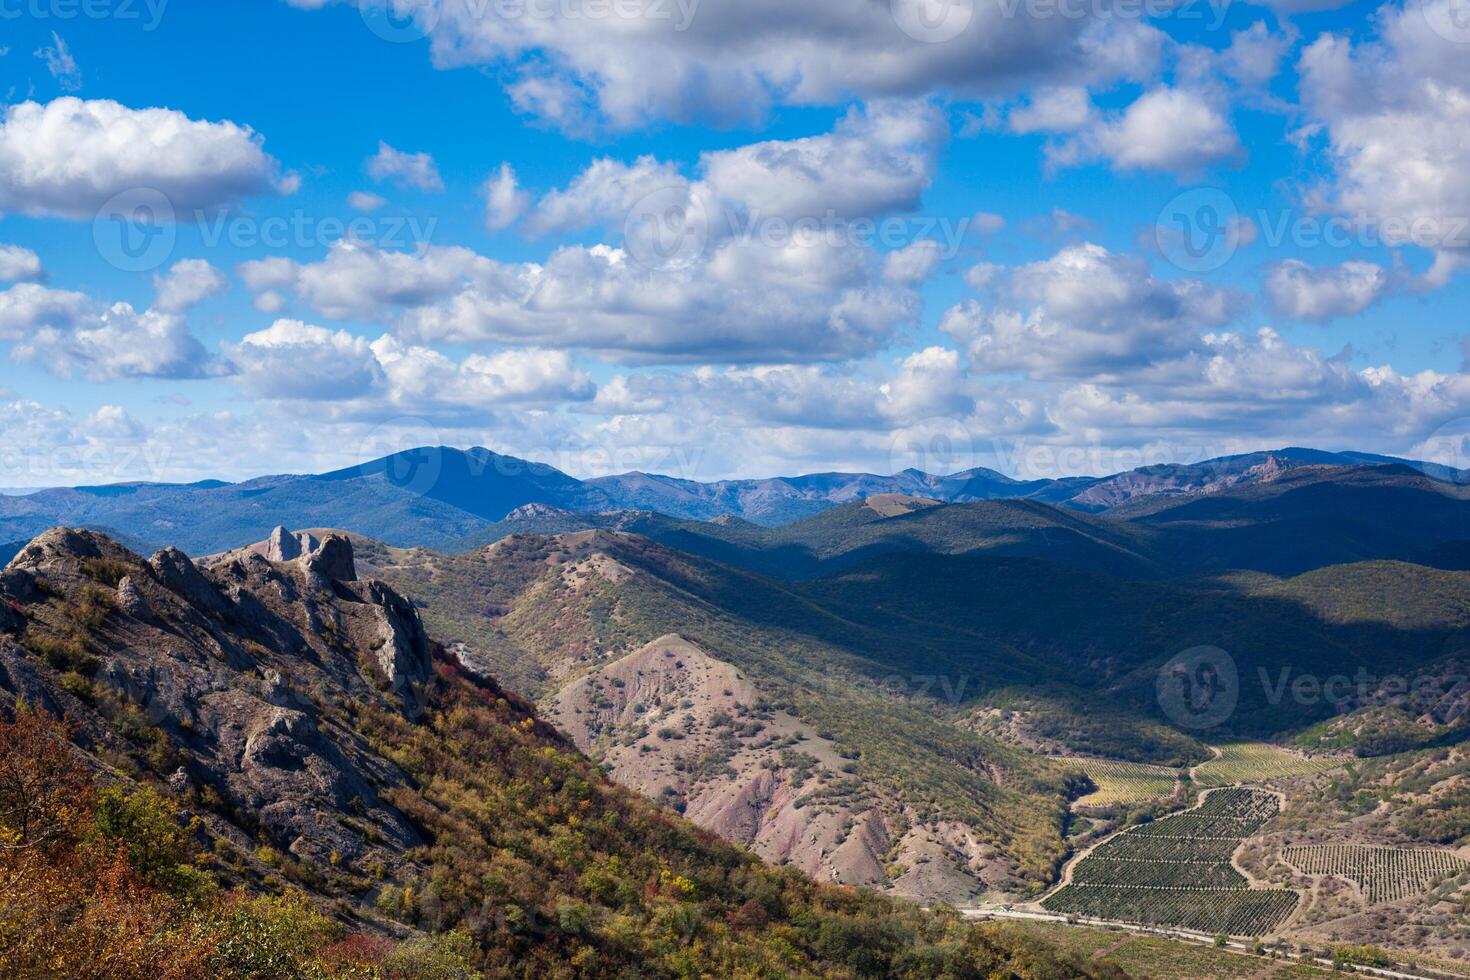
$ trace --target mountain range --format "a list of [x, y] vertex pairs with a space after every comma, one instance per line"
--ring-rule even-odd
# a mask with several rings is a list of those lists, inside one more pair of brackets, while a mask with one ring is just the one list
[[[929, 905], [1025, 905], [1048, 893], [1092, 844], [1192, 801], [1194, 771], [1226, 747], [1256, 740], [1306, 774], [1295, 783], [1260, 775], [1289, 796], [1277, 846], [1470, 847], [1469, 775], [1470, 490], [1455, 474], [1392, 460], [1289, 451], [1225, 460], [1210, 468], [1158, 468], [997, 499], [956, 499], [975, 478], [848, 477], [839, 502], [828, 482], [815, 512], [774, 525], [724, 511], [710, 519], [621, 506], [609, 486], [481, 451], [425, 450], [334, 473], [226, 484], [76, 488], [7, 499], [16, 535], [64, 507], [116, 532], [52, 528], [19, 547], [0, 579], [0, 690], [80, 724], [75, 739], [101, 778], [167, 793], [205, 850], [190, 861], [233, 889], [300, 888], [341, 926], [370, 936], [471, 935], [481, 955], [549, 969], [600, 944], [625, 963], [679, 952], [663, 940], [678, 902], [725, 966], [766, 956], [773, 931], [797, 942], [797, 974], [865, 975], [830, 958], [877, 942], [895, 956], [911, 945], [916, 913], [873, 892]], [[1438, 886], [1364, 919], [1340, 891], [1295, 882], [1313, 917], [1291, 928], [1461, 957]], [[1160, 694], [1182, 652], [1217, 649], [1235, 680], [1182, 707]], [[1161, 790], [1089, 807], [1082, 800], [1107, 789], [1100, 765], [1168, 775]], [[143, 557], [137, 549], [166, 532], [191, 542]], [[252, 530], [289, 512], [316, 515], [321, 523]], [[1190, 712], [1221, 700], [1227, 710], [1203, 724]], [[1292, 871], [1263, 867], [1261, 876], [1288, 885]], [[777, 483], [816, 495], [812, 479]], [[878, 918], [888, 939], [861, 936]]]
[[340, 528], [398, 546], [425, 546], [450, 550], [482, 543], [542, 507], [581, 514], [644, 511], [687, 520], [734, 518], [770, 528], [876, 495], [899, 495], [955, 503], [995, 500], [1028, 500], [1089, 514], [1108, 512], [1142, 498], [1172, 500], [1244, 485], [1265, 484], [1301, 467], [1403, 467], [1448, 483], [1465, 484], [1470, 473], [1434, 464], [1354, 452], [1336, 453], [1296, 448], [1226, 457], [1193, 464], [1162, 464], [1111, 475], [1020, 481], [983, 468], [942, 476], [909, 470], [888, 476], [848, 472], [706, 483], [636, 472], [581, 481], [550, 466], [475, 448], [423, 447], [325, 474], [266, 476], [235, 484], [212, 480], [186, 484], [133, 483], [48, 489], [20, 496], [0, 496], [0, 541], [23, 542], [53, 526], [84, 526], [101, 530], [141, 552], [171, 544], [191, 554], [212, 553], [265, 537], [275, 526]]

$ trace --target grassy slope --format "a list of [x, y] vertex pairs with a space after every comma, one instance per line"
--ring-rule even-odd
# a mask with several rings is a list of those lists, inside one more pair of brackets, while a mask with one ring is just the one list
[[[1276, 735], [1336, 714], [1325, 698], [1309, 704], [1275, 694], [1280, 677], [1354, 675], [1360, 668], [1380, 677], [1391, 670], [1411, 674], [1461, 648], [1470, 576], [1398, 563], [1373, 562], [1320, 570], [1287, 581], [1260, 575], [1168, 583], [1124, 581], [1047, 561], [980, 555], [895, 554], [876, 557], [859, 567], [796, 587], [826, 608], [894, 631], [919, 630], [949, 640], [956, 651], [1017, 650], [1061, 673], [1076, 694], [1063, 716], [1083, 730], [1091, 724], [1087, 714], [1112, 706], [1135, 718], [1158, 717], [1155, 684], [1157, 667], [1179, 652], [1201, 644], [1225, 649], [1235, 660], [1240, 680], [1240, 701], [1225, 730], [1252, 735]], [[1075, 749], [1143, 761], [1168, 761], [1169, 755], [1109, 751], [1104, 742]], [[1034, 697], [1053, 674], [1034, 672], [1018, 697]], [[1404, 609], [1391, 620], [1358, 612], [1376, 603]], [[972, 677], [989, 664], [978, 652]], [[1106, 702], [1081, 692], [1107, 690]]]
[[685, 551], [781, 577], [810, 578], [835, 572], [878, 554], [899, 551], [953, 554], [981, 551], [1010, 555], [1041, 556], [1126, 577], [1156, 578], [1162, 571], [1149, 553], [1151, 532], [1123, 523], [1029, 501], [990, 501], [919, 508], [910, 513], [887, 517], [864, 502], [849, 503], [807, 519], [768, 529], [743, 522], [719, 523], [673, 522], [656, 518], [628, 528]]
[[[488, 640], [486, 658], [497, 669], [501, 662], [519, 663], [521, 673], [547, 677], [550, 669], [571, 656], [573, 673], [633, 650], [667, 633], [678, 633], [718, 659], [750, 672], [775, 708], [789, 711], [853, 754], [866, 790], [892, 808], [909, 810], [920, 819], [957, 819], [975, 827], [1019, 865], [1024, 876], [1037, 883], [1050, 879], [1062, 855], [1066, 789], [1062, 772], [1020, 751], [952, 725], [935, 706], [947, 680], [963, 675], [943, 648], [907, 634], [887, 633], [835, 616], [778, 583], [679, 554], [636, 537], [598, 533], [586, 550], [608, 553], [636, 573], [618, 582], [599, 580], [579, 589], [566, 586], [558, 565], [574, 558], [556, 539], [520, 537], [498, 544], [490, 561], [479, 554], [384, 570], [388, 580], [412, 594], [429, 597], [424, 614], [431, 627], [453, 623], [450, 639]], [[535, 693], [548, 693], [554, 684], [545, 679]], [[477, 583], [472, 598], [463, 591], [467, 582]]]
[[[1220, 646], [1235, 659], [1241, 681], [1241, 701], [1224, 732], [1272, 737], [1335, 715], [1333, 704], [1277, 698], [1267, 683], [1308, 674], [1323, 677], [1363, 670], [1411, 674], [1459, 649], [1470, 606], [1470, 576], [1393, 562], [1371, 562], [1319, 570], [1288, 580], [1248, 573], [1215, 580], [1169, 583], [1126, 581], [1038, 558], [921, 553], [876, 554], [857, 566], [819, 580], [786, 584], [621, 536], [617, 538], [655, 580], [671, 585], [683, 608], [650, 618], [676, 631], [690, 608], [717, 618], [733, 629], [797, 637], [819, 649], [818, 662], [836, 662], [870, 682], [923, 677], [951, 701], [966, 705], [981, 697], [1045, 702], [1055, 730], [1073, 729], [1072, 750], [1149, 762], [1202, 762], [1199, 744], [1145, 720], [1158, 717], [1154, 686], [1157, 667], [1177, 653], [1198, 645]], [[441, 635], [473, 645], [519, 688], [536, 695], [545, 689], [547, 663], [523, 655], [498, 620], [546, 567], [534, 560], [484, 560], [481, 552], [447, 558], [421, 551], [398, 555], [385, 574], [406, 591], [426, 600], [425, 618]], [[545, 550], [547, 539], [527, 535], [526, 548]], [[1390, 618], [1369, 611], [1384, 605], [1400, 610]], [[1107, 691], [1105, 711], [1092, 692]]]
[[[1085, 968], [1059, 961], [1048, 949], [855, 890], [821, 886], [789, 869], [774, 869], [608, 780], [523, 701], [489, 679], [471, 679], [437, 650], [422, 721], [411, 721], [390, 698], [378, 698], [299, 661], [302, 676], [314, 679], [297, 694], [325, 719], [348, 730], [379, 795], [411, 824], [423, 842], [392, 867], [316, 867], [295, 857], [299, 841], [256, 838], [257, 823], [208, 792], [221, 774], [196, 772], [176, 797], [184, 816], [200, 815], [189, 831], [211, 846], [197, 858], [200, 869], [257, 893], [299, 886], [355, 929], [386, 932], [385, 918], [428, 933], [458, 930], [472, 938], [475, 964], [492, 976], [604, 976], [635, 970], [650, 976], [894, 976], [1085, 975]], [[189, 742], [191, 728], [150, 724], [101, 666], [119, 644], [142, 628], [112, 592], [124, 574], [142, 579], [152, 573], [134, 557], [113, 549], [106, 560], [58, 557], [48, 564], [46, 585], [25, 589], [14, 575], [10, 583], [27, 601], [6, 606], [5, 628], [27, 644], [6, 648], [18, 666], [3, 678], [8, 687], [19, 676], [31, 699], [60, 705], [82, 728], [108, 783], [151, 784], [164, 794], [177, 766], [204, 764]], [[154, 604], [148, 628], [194, 631], [204, 619], [180, 606]], [[270, 650], [256, 642], [257, 658], [335, 658], [357, 664], [369, 650]], [[231, 685], [255, 685], [255, 661], [222, 656], [215, 670], [236, 675]], [[227, 638], [245, 627], [226, 611], [209, 620]], [[60, 667], [47, 655], [64, 647], [77, 655]], [[261, 841], [253, 855], [228, 840]], [[360, 824], [350, 803], [338, 822]], [[63, 667], [91, 672], [85, 685]], [[11, 689], [0, 709], [9, 713], [17, 695]], [[0, 805], [0, 822], [16, 811]]]

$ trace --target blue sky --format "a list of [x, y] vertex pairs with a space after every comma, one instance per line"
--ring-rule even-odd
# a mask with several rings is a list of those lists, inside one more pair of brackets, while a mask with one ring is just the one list
[[[822, 0], [797, 8], [764, 0], [385, 0], [216, 0], [8, 0], [0, 4], [0, 487], [323, 470], [426, 441], [487, 446], [590, 475], [639, 467], [699, 479], [845, 468], [992, 466], [1017, 475], [1049, 476], [1291, 444], [1415, 454], [1464, 465], [1470, 382], [1464, 368], [1470, 232], [1470, 11], [1465, 1], [1192, 3], [1173, 10], [1138, 0]], [[160, 247], [129, 256], [120, 238]]]

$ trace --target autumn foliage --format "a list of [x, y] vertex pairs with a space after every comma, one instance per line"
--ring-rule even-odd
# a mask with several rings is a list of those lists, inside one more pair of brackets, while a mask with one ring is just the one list
[[11, 977], [46, 976], [133, 978], [166, 978], [198, 976], [209, 954], [208, 943], [183, 926], [177, 900], [144, 880], [129, 863], [125, 844], [94, 831], [95, 795], [92, 775], [72, 750], [67, 729], [55, 720], [22, 707], [11, 721], [0, 722], [0, 975]]
[[363, 731], [416, 779], [420, 790], [395, 792], [393, 802], [416, 823], [428, 844], [415, 853], [424, 874], [382, 883], [375, 905], [411, 935], [401, 940], [350, 934], [301, 892], [221, 891], [199, 857], [194, 825], [167, 793], [89, 769], [62, 722], [22, 707], [0, 723], [0, 978], [315, 980], [474, 980], [478, 978], [646, 976], [980, 978], [992, 976], [1061, 977], [1102, 975], [1032, 943], [854, 889], [818, 885], [791, 869], [774, 869], [599, 777], [589, 763], [533, 718], [527, 705], [444, 664], [431, 692], [432, 722], [417, 726], [385, 710], [363, 712]]

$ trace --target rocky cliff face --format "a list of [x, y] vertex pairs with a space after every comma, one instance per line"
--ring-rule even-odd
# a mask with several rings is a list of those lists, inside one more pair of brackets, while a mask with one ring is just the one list
[[383, 795], [408, 781], [394, 764], [369, 749], [353, 721], [368, 707], [417, 718], [424, 712], [424, 689], [433, 671], [429, 641], [413, 606], [380, 582], [356, 580], [351, 544], [341, 536], [275, 535], [265, 545], [199, 564], [173, 548], [144, 559], [93, 532], [55, 529], [25, 545], [0, 575], [0, 690], [69, 718], [78, 726], [78, 740], [100, 770], [125, 778], [152, 773], [199, 804], [203, 834], [238, 854], [241, 873], [267, 878], [290, 861], [362, 887], [374, 869], [402, 869], [421, 836]]

